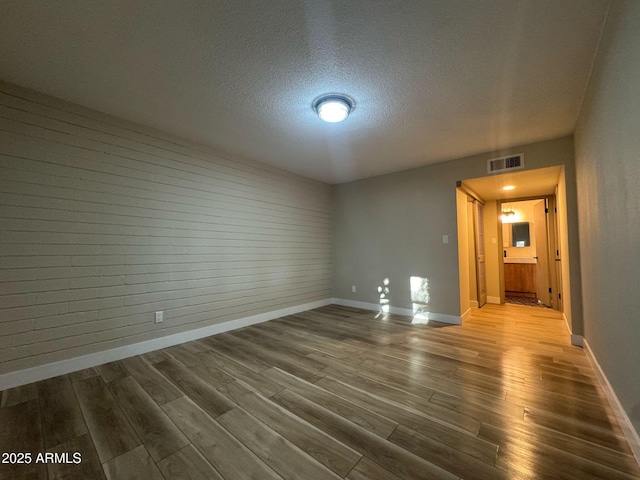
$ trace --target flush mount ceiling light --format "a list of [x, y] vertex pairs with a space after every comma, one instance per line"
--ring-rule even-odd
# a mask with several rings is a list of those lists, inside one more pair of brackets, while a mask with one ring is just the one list
[[353, 110], [355, 105], [354, 100], [345, 95], [339, 94], [328, 94], [320, 97], [315, 100], [312, 105], [313, 110], [317, 113], [320, 119], [329, 123], [336, 123], [344, 121]]
[[514, 190], [515, 188], [515, 186], [511, 185], [507, 185], [509, 186], [505, 186], [504, 185], [503, 190], [507, 191]]

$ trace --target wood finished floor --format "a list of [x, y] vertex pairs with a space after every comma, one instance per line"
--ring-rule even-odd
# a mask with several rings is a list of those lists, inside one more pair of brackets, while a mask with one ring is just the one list
[[555, 311], [519, 306], [485, 306], [461, 326], [412, 326], [406, 317], [391, 315], [381, 318], [369, 311], [330, 306], [2, 392], [0, 414], [0, 452], [82, 452], [82, 464], [0, 465], [0, 479], [341, 479], [640, 479], [640, 470], [582, 350], [571, 345], [564, 323]]

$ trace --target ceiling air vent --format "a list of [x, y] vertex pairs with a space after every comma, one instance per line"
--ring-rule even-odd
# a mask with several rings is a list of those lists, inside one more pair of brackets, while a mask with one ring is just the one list
[[515, 155], [507, 156], [488, 160], [487, 163], [488, 173], [495, 173], [513, 170], [519, 170], [524, 168], [524, 155], [523, 153]]

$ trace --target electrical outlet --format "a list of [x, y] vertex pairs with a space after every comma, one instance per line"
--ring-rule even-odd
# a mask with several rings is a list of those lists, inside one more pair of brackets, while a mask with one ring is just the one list
[[164, 315], [163, 311], [159, 311], [155, 312], [155, 322], [156, 324], [161, 323], [164, 321]]
[[443, 234], [442, 239], [443, 244], [445, 244], [449, 243], [449, 237], [448, 235], [444, 235]]
[[355, 293], [356, 291], [356, 286], [354, 285], [352, 285], [352, 292]]

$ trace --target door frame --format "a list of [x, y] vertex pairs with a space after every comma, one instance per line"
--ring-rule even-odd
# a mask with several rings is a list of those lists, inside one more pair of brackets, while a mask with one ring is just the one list
[[[475, 299], [470, 299], [471, 307], [480, 308], [484, 303], [481, 304], [480, 293], [480, 286], [478, 262], [478, 220], [477, 216], [478, 208], [485, 208], [485, 202], [479, 195], [459, 180], [456, 183], [456, 189], [466, 196], [466, 200], [467, 216], [466, 215], [465, 227], [469, 235], [468, 242], [468, 254], [474, 258], [469, 263], [474, 265], [473, 272], [474, 288], [469, 290], [474, 290]], [[471, 211], [471, 216], [468, 215], [470, 207]], [[485, 278], [485, 293], [486, 291], [486, 276]], [[472, 274], [471, 267], [469, 273]], [[460, 256], [457, 260], [460, 261]]]
[[[502, 212], [502, 205], [506, 203], [514, 203], [522, 201], [537, 200], [545, 200], [547, 205], [546, 227], [547, 237], [547, 247], [549, 263], [549, 283], [552, 290], [551, 297], [551, 307], [555, 310], [562, 312], [562, 291], [561, 272], [558, 267], [560, 259], [559, 252], [559, 243], [557, 219], [557, 205], [556, 194], [550, 195], [540, 195], [497, 200], [498, 212]], [[502, 303], [504, 303], [505, 293], [504, 275], [500, 275], [500, 290]], [[498, 214], [498, 240], [500, 245], [503, 245], [502, 223]], [[499, 255], [499, 270], [504, 273], [504, 260], [503, 255]]]

